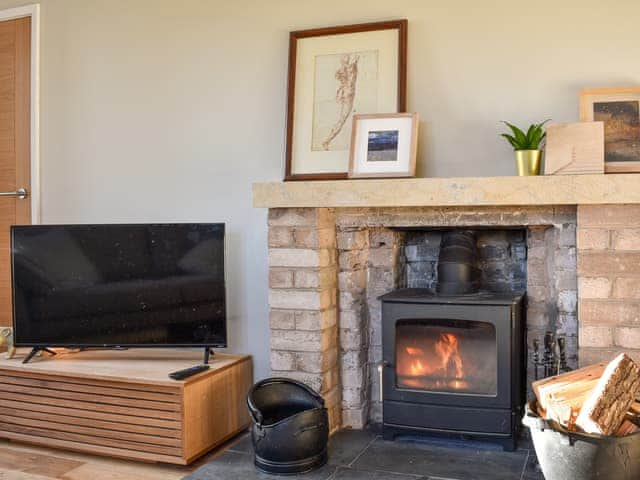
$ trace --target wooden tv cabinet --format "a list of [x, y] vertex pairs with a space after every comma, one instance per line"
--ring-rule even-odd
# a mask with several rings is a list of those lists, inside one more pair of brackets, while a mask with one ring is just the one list
[[24, 354], [0, 361], [0, 438], [90, 453], [154, 462], [187, 464], [249, 426], [249, 417], [246, 405], [246, 395], [252, 383], [252, 363], [250, 357], [216, 353], [210, 360], [210, 369], [182, 381], [170, 380], [167, 373], [202, 363], [203, 352], [177, 349], [133, 349], [126, 351], [87, 351], [76, 353], [59, 352], [54, 358], [47, 355], [34, 358], [30, 364], [21, 364]]

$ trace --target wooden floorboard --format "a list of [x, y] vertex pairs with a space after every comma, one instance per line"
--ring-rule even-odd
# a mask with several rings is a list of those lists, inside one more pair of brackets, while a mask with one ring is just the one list
[[235, 438], [188, 466], [181, 466], [165, 464], [136, 462], [29, 445], [0, 439], [0, 480], [161, 480], [179, 480], [194, 470], [221, 454], [242, 436]]

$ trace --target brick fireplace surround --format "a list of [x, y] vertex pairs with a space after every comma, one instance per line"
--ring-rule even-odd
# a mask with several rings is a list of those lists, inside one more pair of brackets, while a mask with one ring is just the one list
[[[615, 352], [625, 351], [640, 359], [640, 204], [637, 175], [577, 176], [563, 181], [546, 177], [533, 180], [510, 179], [510, 195], [496, 197], [486, 191], [487, 183], [495, 183], [496, 179], [456, 180], [435, 179], [338, 182], [283, 184], [258, 184], [254, 186], [254, 206], [269, 208], [269, 295], [271, 339], [271, 367], [274, 375], [299, 379], [322, 393], [329, 409], [332, 431], [342, 427], [362, 428], [366, 423], [382, 421], [375, 366], [381, 359], [380, 307], [379, 296], [403, 285], [406, 254], [404, 247], [405, 230], [419, 228], [526, 228], [527, 310], [528, 343], [548, 330], [566, 335], [570, 365], [585, 364], [611, 357]], [[397, 200], [398, 192], [409, 186], [430, 189], [423, 199]], [[396, 200], [371, 200], [371, 193], [384, 186]], [[338, 201], [334, 195], [351, 186], [346, 201]], [[532, 188], [528, 194], [517, 188], [517, 182], [526, 182], [523, 186]], [[526, 379], [530, 383], [533, 374], [529, 366]]]

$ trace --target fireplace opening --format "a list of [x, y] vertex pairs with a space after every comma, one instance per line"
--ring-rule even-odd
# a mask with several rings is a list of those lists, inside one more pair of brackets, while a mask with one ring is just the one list
[[522, 275], [526, 273], [526, 252], [519, 248], [524, 239], [522, 230], [488, 232], [460, 229], [438, 232], [421, 232], [421, 238], [411, 237], [423, 245], [437, 239], [434, 249], [404, 247], [407, 260], [417, 250], [435, 261], [429, 268], [435, 274], [424, 288], [402, 288], [382, 296], [382, 335], [383, 359], [380, 369], [380, 377], [383, 418], [383, 433], [388, 439], [403, 433], [426, 433], [449, 434], [500, 440], [506, 450], [514, 450], [524, 401], [524, 293]]
[[497, 376], [496, 331], [492, 324], [483, 322], [436, 319], [430, 320], [408, 319], [396, 322], [396, 376], [398, 388], [412, 389], [446, 393], [461, 393], [478, 395], [493, 396], [497, 395]]

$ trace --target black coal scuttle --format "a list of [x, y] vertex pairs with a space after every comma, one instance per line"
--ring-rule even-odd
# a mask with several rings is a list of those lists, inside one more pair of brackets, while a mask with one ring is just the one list
[[323, 398], [309, 387], [301, 382], [285, 378], [268, 378], [255, 384], [248, 394], [247, 403], [253, 421], [252, 438], [255, 454], [255, 464], [258, 469], [266, 473], [282, 475], [295, 475], [311, 471], [324, 465], [327, 460], [327, 445], [329, 432], [328, 415]]

